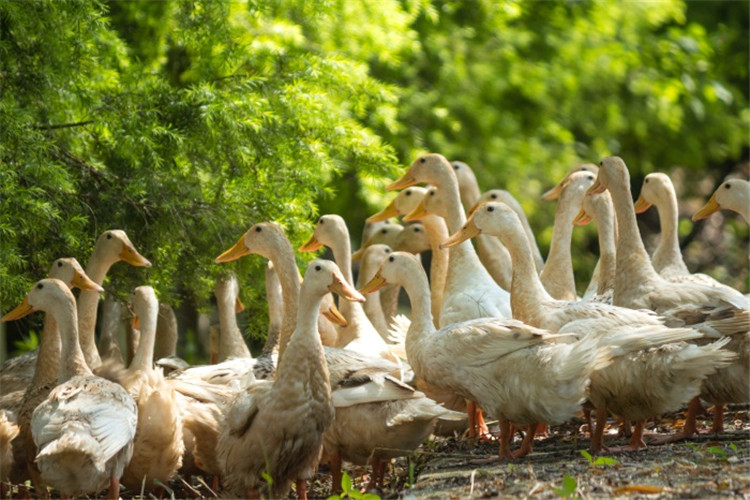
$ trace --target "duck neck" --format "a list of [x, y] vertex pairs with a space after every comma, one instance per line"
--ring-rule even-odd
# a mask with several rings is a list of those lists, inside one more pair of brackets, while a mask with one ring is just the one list
[[76, 318], [75, 301], [66, 302], [55, 312], [54, 316], [57, 323], [61, 339], [61, 360], [59, 364], [58, 383], [61, 384], [76, 376], [89, 375], [93, 374], [85, 358], [79, 342], [78, 327]]
[[280, 246], [277, 251], [273, 255], [267, 256], [272, 262], [277, 274], [282, 291], [283, 303], [283, 314], [279, 339], [279, 344], [278, 348], [279, 354], [279, 363], [294, 330], [296, 325], [297, 315], [299, 305], [300, 283], [300, 279], [291, 245], [287, 240], [285, 244]]
[[[380, 295], [380, 291], [368, 294], [366, 302], [362, 306], [365, 313], [375, 328], [382, 334], [388, 332], [388, 328], [381, 304]], [[374, 276], [377, 271], [376, 266], [368, 259], [363, 259], [360, 268], [357, 280], [357, 288], [361, 288], [365, 284]]]
[[[597, 285], [597, 294], [601, 295], [609, 291], [613, 290], [616, 273], [616, 243], [617, 231], [616, 222], [612, 208], [611, 200], [604, 204], [603, 210], [595, 215], [598, 232], [598, 237], [600, 256], [598, 265], [599, 267], [599, 279]], [[601, 195], [607, 195], [607, 199], [610, 200], [606, 192]]]
[[31, 387], [38, 387], [52, 383], [58, 378], [61, 352], [61, 341], [57, 323], [54, 317], [50, 314], [46, 312], [44, 322], [43, 331], [34, 373], [31, 383]]
[[219, 339], [219, 346], [218, 361], [220, 362], [232, 357], [251, 358], [250, 352], [243, 338], [238, 326], [235, 313], [236, 297], [234, 294], [228, 293], [219, 299], [218, 303], [219, 317], [221, 332]]
[[529, 323], [528, 318], [533, 318], [541, 314], [543, 302], [553, 300], [544, 287], [537, 273], [530, 244], [519, 221], [517, 221], [502, 238], [511, 256], [512, 264], [511, 299], [511, 307], [514, 318]]
[[268, 335], [261, 354], [267, 356], [271, 356], [274, 351], [278, 351], [279, 337], [282, 323], [284, 302], [283, 297], [283, 291], [276, 271], [270, 260], [265, 272], [266, 279], [265, 286], [268, 305], [269, 317], [269, 324]]
[[173, 309], [167, 303], [160, 303], [158, 318], [156, 326], [156, 335], [154, 351], [154, 360], [176, 355], [176, 348], [178, 337], [178, 326], [176, 317]]
[[652, 256], [652, 262], [655, 269], [659, 270], [669, 265], [675, 265], [680, 267], [684, 274], [689, 273], [683, 260], [679, 244], [678, 233], [678, 208], [676, 195], [670, 183], [667, 196], [660, 198], [656, 204], [659, 217], [661, 234], [659, 242]]
[[465, 212], [468, 212], [479, 200], [481, 196], [481, 192], [475, 177], [471, 176], [471, 179], [467, 179], [465, 183], [459, 185], [460, 198]]
[[448, 239], [449, 233], [444, 219], [436, 215], [429, 215], [421, 220], [429, 237], [432, 255], [430, 265], [430, 281], [431, 309], [433, 321], [436, 321], [439, 316], [442, 305], [449, 264], [449, 257], [450, 253], [449, 249], [440, 248], [441, 243]]
[[[351, 245], [349, 239], [349, 235], [347, 231], [343, 231], [340, 235], [330, 246], [334, 260], [348, 283], [353, 286], [354, 284], [351, 263]], [[339, 309], [349, 322], [352, 320], [352, 311], [354, 308], [354, 304], [347, 301], [339, 301]]]
[[412, 273], [403, 281], [402, 285], [408, 296], [411, 303], [411, 322], [406, 335], [405, 346], [409, 360], [416, 373], [422, 365], [418, 356], [419, 351], [416, 347], [432, 334], [436, 331], [431, 310], [429, 286], [424, 270], [419, 267], [419, 273]]
[[[552, 239], [547, 260], [540, 274], [541, 281], [545, 288], [552, 297], [559, 300], [576, 300], [575, 280], [572, 266], [571, 245], [573, 227], [572, 223], [580, 208], [562, 198], [557, 205]], [[529, 253], [532, 248], [529, 244]]]
[[[78, 324], [81, 348], [87, 363], [93, 370], [101, 365], [101, 359], [95, 343], [95, 330], [97, 315], [97, 310], [100, 296], [99, 292], [81, 290], [78, 300]], [[85, 270], [90, 279], [99, 285], [103, 283], [105, 277], [110, 268], [116, 261], [106, 260], [101, 247], [96, 246], [88, 262]]]
[[153, 358], [158, 310], [158, 306], [155, 304], [149, 306], [146, 312], [138, 318], [140, 323], [140, 336], [139, 343], [129, 368], [129, 372], [134, 373], [150, 373], [153, 369]]
[[658, 276], [653, 268], [641, 238], [637, 223], [627, 178], [625, 185], [610, 185], [609, 189], [614, 207], [616, 217], [618, 234], [617, 238], [616, 275], [615, 295], [631, 282], [640, 283], [642, 287], [648, 282], [658, 279]]
[[[320, 379], [314, 375], [324, 374], [326, 384], [328, 388], [328, 374], [321, 340], [317, 327], [317, 323], [320, 307], [324, 294], [314, 294], [312, 290], [307, 290], [304, 281], [299, 295], [303, 300], [299, 300], [299, 307], [296, 317], [296, 327], [290, 338], [285, 355], [279, 359], [276, 375], [276, 384], [286, 385], [294, 383], [302, 378], [306, 384], [313, 384]], [[319, 390], [325, 390], [318, 383], [315, 387]]]

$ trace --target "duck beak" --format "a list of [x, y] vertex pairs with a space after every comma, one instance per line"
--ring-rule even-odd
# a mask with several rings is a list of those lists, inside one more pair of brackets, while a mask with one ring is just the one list
[[424, 198], [413, 211], [403, 217], [403, 222], [409, 222], [419, 220], [429, 215], [429, 214], [425, 208]]
[[710, 198], [706, 204], [692, 216], [692, 221], [696, 221], [707, 217], [717, 211], [721, 209], [720, 205], [716, 201], [716, 194], [714, 193]]
[[151, 263], [136, 250], [132, 245], [128, 244], [124, 244], [123, 250], [119, 253], [119, 258], [129, 264], [138, 267], [144, 267], [151, 268]]
[[398, 211], [395, 206], [395, 201], [392, 201], [386, 208], [379, 212], [367, 218], [365, 222], [375, 222], [384, 221], [390, 218], [399, 216]]
[[415, 185], [419, 183], [412, 175], [410, 169], [399, 179], [390, 184], [386, 187], [386, 191], [399, 190]]
[[362, 257], [367, 248], [371, 245], [371, 239], [368, 239], [360, 248], [351, 255], [351, 261], [354, 262], [359, 261]]
[[1, 321], [5, 322], [19, 319], [28, 315], [36, 310], [34, 307], [29, 304], [28, 299], [28, 295], [23, 299], [22, 303], [2, 317]]
[[344, 327], [348, 326], [348, 322], [341, 312], [334, 304], [326, 311], [322, 312], [323, 316], [325, 317], [334, 324], [339, 326]]
[[104, 292], [104, 288], [94, 282], [83, 272], [75, 272], [72, 282], [72, 287], [76, 287], [82, 290], [100, 292]]
[[246, 309], [245, 308], [239, 297], [237, 297], [235, 303], [235, 313], [238, 314], [244, 311]]
[[140, 320], [138, 316], [136, 315], [134, 315], [132, 321], [132, 328], [136, 330], [140, 330]]
[[247, 255], [251, 253], [245, 244], [243, 235], [232, 247], [215, 258], [215, 263], [221, 263], [233, 261], [243, 256]]
[[562, 181], [549, 190], [542, 194], [541, 199], [545, 201], [553, 201], [558, 199], [562, 191]]
[[356, 290], [349, 285], [341, 276], [334, 274], [332, 282], [328, 288], [331, 292], [335, 293], [347, 300], [353, 302], [365, 302], [365, 298]]
[[635, 213], [639, 214], [644, 212], [650, 208], [652, 204], [646, 201], [642, 194], [635, 203], [634, 206]]
[[598, 194], [603, 193], [607, 189], [605, 185], [600, 181], [600, 177], [598, 174], [593, 185], [588, 189], [586, 193], [587, 195]]
[[473, 218], [470, 218], [459, 231], [440, 244], [440, 249], [451, 248], [467, 240], [480, 234], [481, 230], [475, 225]]
[[379, 290], [388, 284], [386, 280], [380, 274], [379, 270], [372, 279], [361, 288], [360, 287], [360, 292], [364, 294], [371, 293]]
[[299, 251], [304, 252], [308, 252], [315, 251], [323, 247], [323, 244], [318, 241], [313, 234], [308, 241], [299, 248]]
[[471, 216], [477, 209], [482, 202], [478, 202], [472, 207], [470, 209], [466, 214], [466, 218], [469, 219]]
[[592, 218], [584, 209], [580, 209], [572, 224], [575, 226], [582, 226], [587, 224], [591, 222]]

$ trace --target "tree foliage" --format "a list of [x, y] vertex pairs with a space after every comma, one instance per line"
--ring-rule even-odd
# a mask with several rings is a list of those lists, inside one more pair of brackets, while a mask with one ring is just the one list
[[[626, 158], [637, 184], [647, 172], [680, 166], [695, 172], [734, 163], [748, 154], [748, 2], [620, 2], [616, 0], [531, 2], [483, 0], [330, 0], [325, 2], [255, 0], [226, 2], [41, 0], [0, 2], [0, 304], [15, 304], [55, 257], [72, 254], [85, 263], [97, 235], [107, 228], [122, 228], [154, 265], [150, 271], [113, 267], [109, 288], [123, 293], [144, 281], [156, 287], [161, 299], [175, 305], [184, 300], [205, 306], [220, 268], [212, 260], [257, 220], [276, 220], [285, 226], [294, 244], [309, 236], [312, 220], [319, 210], [344, 214], [356, 239], [363, 220], [383, 199], [382, 187], [419, 153], [428, 149], [470, 163], [484, 188], [503, 187], [515, 193], [529, 214], [544, 248], [550, 238], [553, 207], [538, 203], [538, 196], [574, 164], [615, 153]], [[244, 278], [261, 278], [261, 259], [243, 259], [233, 266]], [[243, 288], [247, 304], [263, 294], [261, 282]], [[593, 230], [575, 233], [577, 246], [594, 241]], [[579, 271], [590, 272], [592, 256], [576, 260]]]

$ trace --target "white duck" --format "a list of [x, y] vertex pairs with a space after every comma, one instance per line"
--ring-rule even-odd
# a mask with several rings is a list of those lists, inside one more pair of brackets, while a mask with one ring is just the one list
[[134, 401], [121, 386], [93, 375], [86, 363], [79, 343], [74, 298], [67, 286], [59, 280], [47, 279], [38, 282], [20, 305], [4, 316], [3, 320], [17, 319], [36, 310], [43, 310], [55, 318], [63, 341], [58, 385], [33, 412], [31, 423], [32, 435], [38, 451], [36, 459], [43, 481], [65, 495], [78, 495], [98, 492], [109, 486], [109, 498], [119, 498], [119, 478], [132, 455], [137, 419], [137, 409]]
[[735, 356], [729, 352], [721, 350], [728, 340], [701, 347], [680, 342], [703, 337], [700, 332], [687, 328], [668, 328], [662, 325], [660, 318], [646, 312], [616, 307], [601, 303], [554, 300], [544, 289], [535, 272], [528, 243], [516, 214], [503, 203], [485, 203], [476, 209], [462, 229], [447, 241], [445, 245], [455, 245], [481, 231], [501, 237], [512, 254], [514, 272], [512, 290], [512, 298], [516, 317], [531, 325], [561, 332], [581, 332], [604, 345], [613, 347], [613, 364], [592, 375], [590, 399], [597, 411], [597, 431], [592, 440], [592, 450], [597, 451], [601, 448], [601, 433], [608, 408], [627, 419], [639, 420], [629, 446], [632, 450], [646, 445], [642, 440], [643, 422], [646, 417], [675, 410], [699, 392], [702, 380], [722, 366], [727, 366]]
[[[482, 265], [470, 241], [451, 249], [449, 256], [449, 266], [439, 323], [442, 326], [479, 317], [511, 317], [510, 295], [497, 284]], [[417, 159], [400, 179], [387, 187], [387, 189], [403, 189], [421, 182], [428, 183], [436, 187], [429, 190], [420, 207], [406, 217], [405, 220], [415, 220], [425, 213], [434, 213], [446, 219], [449, 231], [456, 231], [462, 226], [466, 219], [460, 200], [457, 180], [452, 167], [441, 154], [428, 154]], [[429, 198], [436, 199], [426, 211]]]
[[[339, 337], [338, 346], [369, 355], [377, 355], [394, 362], [398, 362], [398, 355], [389, 346], [374, 327], [365, 313], [361, 304], [357, 302], [344, 302], [339, 308], [347, 320], [347, 325], [339, 328]], [[325, 245], [332, 250], [334, 258], [348, 283], [353, 284], [351, 265], [351, 254], [348, 229], [342, 217], [335, 214], [328, 214], [320, 217], [313, 234], [308, 241], [299, 250], [304, 251], [314, 251]]]
[[425, 273], [416, 257], [402, 252], [394, 252], [383, 264], [378, 273], [362, 291], [369, 292], [389, 282], [402, 284], [412, 303], [412, 317], [406, 345], [416, 375], [431, 385], [455, 392], [481, 406], [501, 420], [499, 459], [525, 455], [530, 451], [534, 432], [529, 432], [519, 452], [511, 455], [509, 427], [511, 422], [535, 427], [537, 422], [559, 423], [573, 417], [586, 397], [591, 372], [608, 364], [607, 348], [599, 349], [591, 338], [569, 344], [570, 336], [553, 334], [513, 320], [489, 318], [478, 319], [450, 325], [436, 332], [431, 318], [429, 289]]
[[137, 491], [141, 488], [151, 491], [159, 487], [158, 481], [166, 485], [181, 467], [184, 449], [182, 420], [175, 390], [164, 377], [161, 368], [153, 369], [153, 356], [159, 305], [153, 288], [149, 286], [141, 286], [134, 289], [131, 301], [131, 307], [141, 334], [139, 344], [134, 357], [121, 382], [123, 386], [136, 401], [138, 409], [138, 421], [132, 458], [125, 469], [122, 478], [122, 482], [127, 488]]
[[718, 210], [723, 209], [730, 210], [739, 213], [747, 223], [750, 223], [750, 182], [742, 179], [729, 179], [724, 182], [717, 188], [708, 201], [700, 210], [693, 215], [692, 220], [696, 221], [707, 217]]

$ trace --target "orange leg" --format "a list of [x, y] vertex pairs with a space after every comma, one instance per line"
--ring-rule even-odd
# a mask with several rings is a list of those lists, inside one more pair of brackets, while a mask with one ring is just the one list
[[626, 446], [618, 447], [614, 447], [609, 449], [610, 452], [630, 451], [636, 451], [640, 449], [646, 448], [646, 443], [644, 442], [642, 437], [645, 424], [645, 418], [637, 421], [631, 436], [630, 443]]
[[329, 463], [330, 465], [332, 480], [332, 486], [331, 490], [332, 494], [339, 493], [342, 491], [342, 478], [341, 461], [341, 457], [340, 452], [337, 451], [332, 457]]
[[663, 444], [690, 438], [696, 433], [696, 420], [698, 412], [702, 409], [699, 397], [695, 397], [690, 401], [688, 411], [682, 431], [670, 436], [654, 440], [651, 444]]
[[305, 479], [298, 479], [296, 482], [297, 495], [300, 500], [307, 500], [307, 484]]
[[549, 428], [548, 424], [544, 423], [538, 423], [537, 425], [536, 423], [535, 435], [541, 438], [545, 438], [549, 437]]
[[713, 422], [711, 430], [712, 433], [719, 433], [723, 431], [723, 417], [724, 413], [725, 405], [720, 403], [714, 404]]
[[632, 437], [632, 433], [631, 422], [628, 420], [620, 417], [618, 420], [622, 425], [617, 434], [621, 437]]
[[119, 500], [119, 495], [120, 487], [119, 478], [111, 477], [110, 480], [110, 486], [109, 490], [108, 499], [113, 500]]
[[534, 436], [538, 427], [537, 424], [532, 424], [527, 427], [527, 431], [522, 442], [521, 448], [512, 454], [513, 458], [518, 458], [523, 457], [529, 454], [532, 450]]
[[248, 487], [248, 492], [247, 490], [248, 495], [247, 498], [255, 500], [260, 499], [260, 494], [259, 490], [256, 489], [251, 487]]
[[510, 426], [510, 422], [502, 418], [499, 421], [500, 432], [499, 441], [499, 451], [498, 455], [484, 459], [472, 460], [471, 463], [481, 465], [507, 460], [512, 460], [513, 457], [510, 451], [510, 444], [512, 437]]
[[607, 418], [607, 412], [606, 408], [598, 408], [595, 410], [596, 426], [591, 434], [590, 447], [591, 453], [598, 453], [603, 450], [608, 450], [603, 444], [603, 433]]
[[476, 403], [469, 401], [467, 407], [467, 415], [468, 423], [469, 437], [473, 440], [477, 440], [476, 417], [476, 411], [477, 407]]

